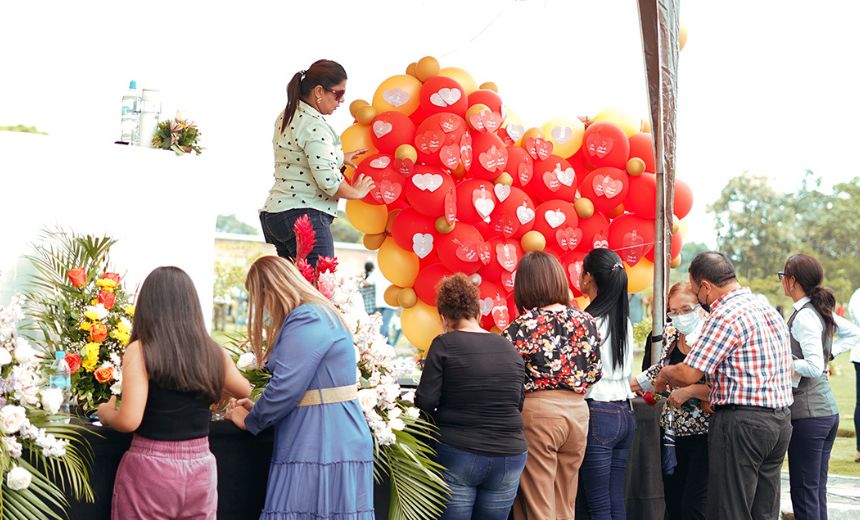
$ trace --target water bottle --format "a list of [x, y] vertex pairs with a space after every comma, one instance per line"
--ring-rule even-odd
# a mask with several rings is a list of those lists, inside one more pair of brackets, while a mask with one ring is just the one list
[[162, 108], [161, 103], [160, 92], [155, 89], [143, 89], [141, 99], [139, 121], [139, 135], [138, 139], [141, 146], [151, 148], [152, 146], [152, 139], [157, 129], [160, 113]]
[[139, 137], [140, 105], [141, 97], [137, 88], [136, 81], [132, 80], [129, 85], [128, 91], [122, 98], [121, 125], [121, 142], [130, 144], [139, 145]]
[[50, 388], [57, 388], [61, 390], [63, 396], [63, 400], [58, 411], [58, 414], [67, 416], [61, 422], [69, 423], [69, 418], [70, 408], [69, 404], [71, 387], [71, 370], [66, 360], [64, 351], [57, 351], [55, 354], [55, 360], [51, 367], [49, 382]]

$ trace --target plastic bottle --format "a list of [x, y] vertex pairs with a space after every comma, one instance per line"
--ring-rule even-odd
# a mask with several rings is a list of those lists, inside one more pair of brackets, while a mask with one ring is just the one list
[[139, 130], [139, 140], [141, 146], [151, 148], [153, 136], [156, 132], [162, 107], [160, 93], [157, 89], [143, 89], [142, 93]]
[[121, 125], [121, 142], [130, 144], [139, 145], [139, 134], [140, 114], [141, 96], [137, 88], [136, 81], [132, 80], [129, 85], [128, 91], [122, 98]]
[[57, 388], [61, 390], [63, 397], [58, 413], [66, 416], [61, 422], [69, 423], [70, 406], [69, 406], [71, 387], [71, 370], [66, 360], [64, 351], [57, 351], [55, 354], [55, 361], [52, 363], [49, 381], [50, 388]]

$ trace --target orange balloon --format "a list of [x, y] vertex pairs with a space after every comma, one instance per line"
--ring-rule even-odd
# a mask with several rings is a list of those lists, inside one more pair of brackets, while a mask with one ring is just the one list
[[411, 115], [419, 105], [420, 99], [420, 89], [422, 84], [416, 77], [404, 74], [391, 77], [381, 83], [374, 94], [372, 104], [378, 113], [390, 111], [396, 111], [407, 115]]
[[401, 325], [403, 333], [410, 342], [421, 351], [426, 351], [435, 337], [442, 333], [441, 321], [436, 308], [418, 300], [414, 306], [403, 310], [401, 317]]
[[447, 67], [439, 70], [438, 75], [451, 78], [457, 81], [463, 88], [467, 96], [478, 89], [478, 85], [473, 76], [463, 69], [455, 67]]
[[384, 205], [374, 205], [365, 203], [359, 200], [348, 200], [346, 203], [346, 215], [352, 226], [361, 231], [368, 234], [378, 234], [384, 232], [388, 214], [388, 208]]
[[[380, 270], [385, 277], [394, 284], [401, 287], [411, 287], [414, 283], [419, 271], [419, 258], [413, 253], [400, 248], [392, 237], [388, 237], [381, 246], [377, 255], [377, 260]], [[384, 208], [386, 206], [375, 206]]]
[[625, 263], [625, 269], [628, 275], [628, 294], [634, 294], [640, 292], [653, 285], [654, 264], [645, 258], [642, 258], [632, 267]]
[[415, 68], [416, 76], [419, 80], [423, 82], [430, 78], [439, 74], [440, 70], [440, 65], [437, 59], [431, 56], [425, 56], [418, 61]]
[[356, 108], [355, 113], [355, 118], [360, 125], [370, 125], [377, 114], [375, 109], [369, 105], [365, 105]]

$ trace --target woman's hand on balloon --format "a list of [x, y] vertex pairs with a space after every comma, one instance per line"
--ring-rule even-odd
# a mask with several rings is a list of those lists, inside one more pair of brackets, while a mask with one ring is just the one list
[[356, 198], [363, 198], [373, 189], [375, 185], [373, 179], [365, 174], [360, 174], [355, 178], [352, 186], [357, 192], [359, 196]]
[[344, 153], [344, 164], [352, 168], [356, 168], [356, 164], [354, 163], [354, 159], [358, 156], [365, 154], [369, 150], [365, 149], [360, 149], [349, 152]]

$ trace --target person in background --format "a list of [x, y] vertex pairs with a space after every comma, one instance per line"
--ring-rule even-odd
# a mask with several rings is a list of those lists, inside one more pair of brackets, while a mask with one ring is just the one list
[[381, 272], [381, 269], [373, 269], [367, 279], [368, 284], [374, 286], [375, 296], [375, 306], [374, 311], [380, 314], [382, 318], [380, 332], [388, 341], [390, 336], [391, 321], [396, 309], [388, 304], [385, 300], [385, 291], [388, 286], [391, 285]]
[[373, 314], [376, 309], [376, 303], [375, 292], [376, 288], [369, 280], [370, 277], [375, 268], [373, 261], [367, 261], [364, 265], [364, 272], [359, 283], [359, 291], [363, 299], [365, 310], [368, 315]]
[[[855, 392], [854, 425], [855, 430], [856, 448], [855, 462], [860, 464], [860, 344], [856, 343], [849, 349], [847, 343], [834, 345], [833, 357], [850, 349], [850, 360], [854, 366], [855, 370], [855, 383], [856, 387]], [[849, 315], [855, 326], [860, 327], [860, 289], [856, 289], [849, 300], [848, 311]]]
[[[711, 414], [704, 410], [701, 404], [692, 405], [686, 404], [692, 399], [697, 399], [703, 404], [707, 401], [709, 389], [703, 379], [699, 383], [685, 387], [673, 389], [668, 399], [663, 405], [659, 424], [663, 431], [669, 429], [675, 432], [677, 464], [672, 475], [663, 475], [667, 520], [704, 520], [708, 487], [708, 430]], [[670, 288], [667, 299], [668, 313], [671, 323], [664, 331], [665, 341], [660, 361], [631, 380], [631, 389], [638, 394], [654, 390], [654, 382], [662, 367], [682, 362], [700, 335], [706, 314], [701, 308], [688, 282], [678, 282]]]
[[580, 474], [590, 517], [594, 520], [621, 520], [626, 518], [624, 499], [624, 476], [635, 429], [635, 420], [632, 409], [630, 382], [633, 365], [633, 331], [629, 316], [627, 293], [627, 275], [620, 257], [612, 250], [600, 248], [592, 250], [584, 258], [580, 286], [591, 302], [584, 311], [594, 317], [600, 339], [600, 358], [602, 362], [602, 378], [587, 390], [586, 396], [589, 412], [588, 442]]
[[709, 312], [698, 341], [683, 362], [664, 367], [656, 378], [655, 387], [658, 392], [666, 391], [667, 385], [678, 388], [696, 384], [706, 375], [710, 386], [709, 400], [715, 412], [709, 426], [709, 481], [707, 515], [709, 519], [750, 519], [771, 520], [779, 517], [780, 493], [780, 472], [792, 432], [790, 406], [793, 401], [791, 389], [791, 354], [787, 327], [775, 309], [755, 296], [738, 282], [733, 264], [723, 253], [705, 251], [694, 258], [689, 267], [690, 284], [701, 307]]
[[440, 431], [440, 440], [437, 450], [439, 463], [444, 467], [444, 478], [451, 492], [442, 520], [504, 520], [508, 518], [527, 456], [521, 412], [523, 404], [524, 362], [507, 339], [487, 332], [480, 327], [479, 291], [466, 275], [459, 273], [443, 279], [439, 286], [436, 302], [445, 332], [432, 341], [415, 397], [415, 404], [433, 418]]
[[843, 349], [849, 349], [860, 343], [860, 330], [834, 313], [836, 301], [832, 291], [821, 286], [824, 276], [824, 269], [820, 262], [810, 255], [799, 254], [789, 257], [778, 277], [785, 294], [793, 300], [794, 312], [788, 320], [793, 366], [792, 382], [794, 401], [791, 407], [791, 422], [793, 430], [788, 450], [791, 497], [795, 519], [800, 520], [818, 520], [827, 518], [827, 479], [830, 456], [839, 424], [838, 408], [829, 381], [826, 369], [834, 347], [834, 333], [838, 334]]
[[591, 316], [571, 306], [567, 278], [557, 258], [545, 252], [530, 252], [520, 260], [514, 286], [514, 301], [521, 313], [503, 332], [526, 362], [525, 401], [522, 412], [528, 449], [528, 459], [520, 480], [520, 490], [514, 505], [514, 519], [573, 519], [580, 468], [586, 448], [589, 420], [588, 408], [584, 400], [585, 392], [601, 378], [601, 362], [597, 326]]
[[121, 406], [117, 407], [115, 396], [98, 407], [99, 420], [106, 426], [122, 432], [134, 432], [130, 449], [123, 455], [114, 483], [111, 518], [117, 520], [136, 518], [184, 518], [215, 519], [218, 501], [216, 460], [209, 449], [210, 406], [224, 397], [246, 398], [252, 389], [227, 354], [208, 334], [196, 290], [189, 276], [178, 267], [159, 267], [149, 274], [142, 285], [136, 301], [131, 340], [123, 357], [123, 389]]
[[297, 253], [293, 225], [299, 217], [307, 214], [316, 234], [315, 246], [306, 259], [314, 267], [319, 256], [335, 257], [334, 242], [330, 227], [337, 214], [338, 200], [342, 198], [352, 200], [363, 199], [375, 185], [370, 177], [358, 174], [351, 185], [342, 174], [344, 165], [355, 167], [354, 159], [367, 150], [342, 151], [339, 135], [326, 121], [323, 116], [332, 114], [343, 102], [346, 89], [347, 76], [343, 66], [331, 60], [318, 60], [307, 69], [296, 73], [287, 86], [288, 103], [276, 119], [273, 138], [274, 158], [274, 183], [260, 213], [261, 226], [266, 241], [274, 245], [279, 256], [294, 260]]

